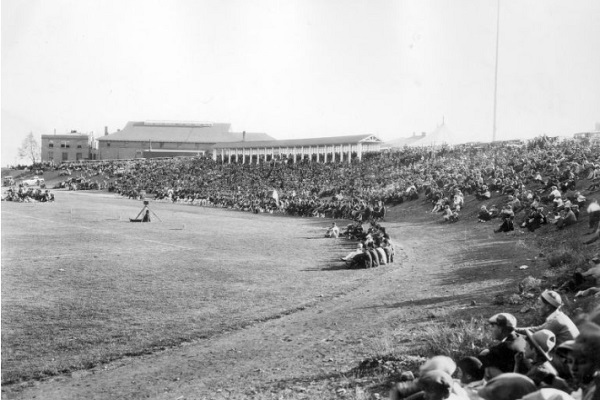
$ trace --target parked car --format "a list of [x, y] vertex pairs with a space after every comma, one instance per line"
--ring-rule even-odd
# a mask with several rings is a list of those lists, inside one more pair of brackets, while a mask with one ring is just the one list
[[25, 186], [42, 186], [46, 183], [45, 182], [44, 178], [39, 178], [38, 176], [34, 176], [34, 177], [27, 179], [23, 180], [21, 183]]

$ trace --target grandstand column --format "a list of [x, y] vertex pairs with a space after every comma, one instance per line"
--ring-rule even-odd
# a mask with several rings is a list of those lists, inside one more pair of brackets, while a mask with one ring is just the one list
[[362, 159], [362, 143], [359, 142], [357, 145], [357, 156], [359, 161], [363, 160]]
[[348, 163], [351, 164], [351, 145], [348, 144], [347, 146], [348, 150], [347, 151], [347, 155]]
[[213, 161], [216, 161], [217, 159], [216, 149], [213, 149], [212, 153], [212, 157]]
[[246, 149], [242, 149], [242, 164], [245, 164]]

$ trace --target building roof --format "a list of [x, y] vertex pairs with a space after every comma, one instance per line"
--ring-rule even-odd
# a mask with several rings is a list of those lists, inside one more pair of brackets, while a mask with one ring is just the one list
[[[219, 142], [233, 142], [242, 140], [244, 133], [229, 132], [230, 124], [224, 123], [204, 123], [172, 122], [131, 121], [126, 124], [125, 128], [115, 133], [99, 137], [97, 140], [102, 141], [127, 141], [142, 142], [146, 141], [157, 142], [200, 143], [211, 144]], [[263, 140], [273, 140], [272, 137], [264, 133], [246, 133], [246, 141]]]
[[278, 140], [257, 141], [247, 142], [239, 141], [231, 143], [217, 143], [213, 148], [217, 149], [224, 148], [251, 148], [290, 147], [306, 146], [329, 145], [338, 145], [351, 143], [368, 142], [382, 142], [380, 139], [373, 135], [369, 134], [363, 134], [361, 135], [354, 135], [330, 137], [325, 137], [298, 139]]
[[52, 134], [44, 135], [46, 134], [41, 135], [41, 138], [50, 140], [57, 139], [55, 140], [66, 139], [81, 140], [85, 139], [85, 140], [89, 139], [89, 135], [85, 134], [81, 134], [79, 133], [77, 134]]

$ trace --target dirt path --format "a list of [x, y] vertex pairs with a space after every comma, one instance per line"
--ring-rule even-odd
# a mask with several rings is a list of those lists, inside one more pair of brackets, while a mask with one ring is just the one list
[[440, 225], [436, 221], [410, 224], [386, 223], [397, 242], [398, 259], [395, 264], [381, 267], [384, 271], [344, 294], [333, 298], [325, 297], [306, 309], [243, 329], [150, 355], [122, 360], [97, 368], [30, 384], [21, 390], [4, 392], [5, 398], [82, 399], [148, 398], [163, 399], [239, 398], [250, 397], [256, 392], [281, 391], [286, 388], [308, 398], [316, 398], [310, 382], [337, 375], [356, 366], [359, 361], [418, 336], [420, 324], [444, 310], [444, 314], [465, 309], [472, 315], [488, 315], [492, 292], [500, 290], [517, 278], [514, 266], [523, 262], [531, 253], [517, 236], [494, 236], [490, 225], [471, 227], [463, 232], [460, 225]]

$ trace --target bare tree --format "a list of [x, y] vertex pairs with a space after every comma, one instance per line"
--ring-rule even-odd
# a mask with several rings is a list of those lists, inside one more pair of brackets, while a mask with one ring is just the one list
[[40, 156], [40, 146], [38, 142], [34, 136], [31, 131], [23, 141], [21, 146], [18, 150], [18, 156], [23, 159], [27, 159], [31, 160], [32, 164], [34, 164], [39, 160]]

